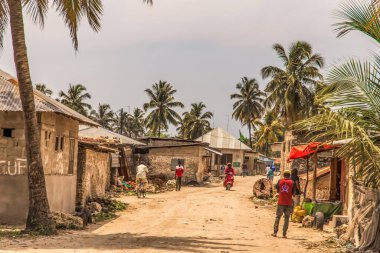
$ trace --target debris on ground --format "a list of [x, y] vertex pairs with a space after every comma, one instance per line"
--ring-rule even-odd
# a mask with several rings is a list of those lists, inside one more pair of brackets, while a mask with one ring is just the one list
[[250, 199], [252, 200], [255, 205], [255, 208], [264, 207], [273, 207], [277, 205], [277, 198], [273, 197], [269, 199], [260, 199], [256, 197], [251, 197]]
[[90, 201], [92, 202], [87, 203], [87, 207], [90, 211], [91, 210], [91, 206], [96, 206], [98, 207], [95, 203], [99, 204], [101, 207], [100, 211], [98, 213], [95, 209], [92, 213], [93, 216], [95, 221], [100, 221], [112, 219], [117, 217], [117, 212], [122, 211], [126, 209], [127, 205], [126, 203], [109, 198], [97, 198], [92, 200]]
[[102, 211], [102, 207], [99, 203], [95, 202], [91, 202], [89, 205], [89, 209], [92, 213], [96, 214]]
[[304, 217], [302, 221], [302, 227], [307, 228], [312, 228], [314, 223], [314, 217], [308, 215]]
[[270, 199], [273, 195], [273, 182], [265, 178], [263, 178], [258, 180], [257, 180], [253, 186], [253, 194], [256, 198], [261, 199]]
[[52, 215], [54, 220], [56, 224], [56, 228], [59, 229], [72, 229], [76, 230], [81, 229], [84, 227], [82, 218], [75, 216], [71, 214], [64, 213], [58, 212], [52, 212]]
[[176, 187], [176, 180], [168, 180], [166, 183], [166, 188], [169, 190], [174, 190]]
[[343, 224], [343, 225], [336, 227], [334, 230], [337, 235], [337, 238], [341, 238], [342, 236], [342, 235], [346, 234], [348, 227], [348, 225], [347, 224]]
[[333, 252], [330, 250], [335, 249], [334, 253], [335, 252], [340, 253], [346, 252], [344, 248], [340, 246], [337, 242], [337, 239], [334, 237], [330, 237], [325, 240], [326, 241], [316, 242], [306, 242], [300, 243], [307, 249], [318, 249], [318, 251], [323, 252]]

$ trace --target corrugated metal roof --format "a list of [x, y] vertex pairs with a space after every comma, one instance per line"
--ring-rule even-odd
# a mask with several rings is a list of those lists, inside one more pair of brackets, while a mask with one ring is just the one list
[[79, 137], [82, 138], [89, 138], [93, 139], [100, 138], [104, 138], [115, 139], [120, 140], [120, 143], [123, 144], [134, 145], [139, 146], [143, 146], [147, 145], [143, 143], [135, 140], [131, 138], [118, 134], [101, 127], [92, 127], [80, 125], [79, 130]]
[[218, 149], [226, 149], [245, 150], [249, 151], [253, 150], [240, 141], [222, 128], [216, 128], [202, 136], [196, 139], [196, 141], [198, 141], [205, 142], [210, 144], [210, 147]]
[[[0, 70], [0, 111], [22, 111], [22, 108], [19, 90], [18, 88], [17, 79], [6, 73]], [[77, 120], [81, 123], [91, 125], [98, 126], [98, 124], [77, 112], [48, 96], [47, 96], [36, 90], [34, 90], [35, 103], [37, 112], [52, 112], [59, 113]]]

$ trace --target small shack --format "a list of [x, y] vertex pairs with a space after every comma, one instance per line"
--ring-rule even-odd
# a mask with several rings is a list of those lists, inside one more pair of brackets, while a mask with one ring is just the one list
[[[47, 195], [51, 211], [74, 213], [75, 207], [77, 162], [78, 144], [78, 127], [80, 123], [97, 126], [98, 124], [47, 96], [34, 90], [34, 96], [41, 139], [41, 148], [42, 160], [45, 173]], [[4, 72], [0, 71], [0, 189], [1, 193], [0, 200], [0, 224], [17, 225], [23, 225], [26, 221], [29, 200], [25, 151], [24, 121], [17, 79]]]
[[76, 201], [77, 205], [83, 206], [87, 199], [92, 198], [100, 198], [105, 196], [106, 191], [116, 176], [121, 175], [126, 178], [131, 177], [130, 169], [132, 166], [132, 150], [137, 146], [144, 146], [145, 144], [119, 134], [113, 132], [101, 127], [84, 126], [81, 124], [79, 132], [78, 172], [77, 179], [77, 194]]

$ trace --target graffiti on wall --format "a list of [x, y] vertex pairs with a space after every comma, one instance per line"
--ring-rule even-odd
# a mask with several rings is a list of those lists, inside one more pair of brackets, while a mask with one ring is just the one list
[[20, 175], [24, 174], [27, 167], [26, 160], [26, 159], [17, 158], [14, 162], [8, 161], [0, 161], [0, 173], [3, 175], [12, 175], [10, 176], [16, 175]]

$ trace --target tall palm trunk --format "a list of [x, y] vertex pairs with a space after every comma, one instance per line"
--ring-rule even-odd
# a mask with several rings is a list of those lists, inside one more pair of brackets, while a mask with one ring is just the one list
[[25, 146], [28, 169], [27, 170], [29, 190], [29, 208], [26, 227], [26, 230], [37, 231], [49, 234], [55, 232], [55, 226], [51, 216], [47, 196], [44, 173], [42, 162], [40, 147], [40, 138], [34, 101], [34, 96], [32, 84], [30, 76], [25, 38], [22, 10], [22, 5], [21, 0], [8, 0], [12, 40], [13, 44], [14, 58], [19, 86], [20, 96], [23, 110], [26, 146]]
[[249, 137], [249, 142], [250, 148], [254, 147], [252, 145], [252, 141], [251, 128], [251, 124], [249, 121], [248, 125]]

